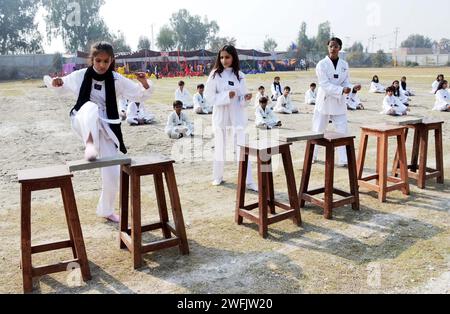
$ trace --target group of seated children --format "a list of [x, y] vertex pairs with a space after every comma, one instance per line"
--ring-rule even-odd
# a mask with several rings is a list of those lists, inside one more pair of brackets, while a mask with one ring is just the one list
[[213, 110], [213, 107], [207, 103], [206, 99], [204, 96], [205, 85], [200, 83], [197, 87], [197, 93], [192, 97], [188, 90], [185, 87], [185, 82], [181, 80], [178, 84], [178, 88], [175, 92], [175, 101], [181, 101], [183, 105], [183, 109], [192, 109], [193, 107], [195, 113], [201, 115], [207, 114], [212, 114]]

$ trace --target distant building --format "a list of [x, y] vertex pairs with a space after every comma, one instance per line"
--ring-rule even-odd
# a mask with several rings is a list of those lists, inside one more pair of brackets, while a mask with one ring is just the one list
[[433, 48], [401, 48], [393, 51], [392, 56], [393, 60], [397, 60], [397, 64], [401, 66], [405, 66], [409, 63], [416, 63], [420, 66], [446, 66], [450, 61], [450, 51], [447, 49], [440, 49], [435, 47]]

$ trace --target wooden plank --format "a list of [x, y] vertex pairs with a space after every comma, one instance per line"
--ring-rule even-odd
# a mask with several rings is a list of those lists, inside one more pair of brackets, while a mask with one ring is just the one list
[[314, 132], [297, 132], [295, 133], [289, 133], [281, 134], [280, 137], [280, 141], [290, 143], [304, 141], [315, 140], [324, 138], [324, 133]]
[[55, 166], [42, 168], [22, 170], [18, 172], [18, 179], [19, 183], [28, 182], [26, 181], [45, 180], [52, 179], [64, 178], [71, 175], [67, 167], [68, 166]]
[[70, 172], [84, 171], [88, 170], [111, 167], [114, 166], [129, 165], [133, 162], [131, 158], [124, 157], [118, 156], [120, 157], [115, 157], [98, 159], [95, 161], [91, 162], [84, 160], [69, 162], [67, 164]]
[[124, 232], [121, 232], [120, 237], [123, 243], [128, 249], [131, 253], [133, 250], [132, 240], [130, 235]]
[[32, 249], [32, 254], [37, 254], [52, 251], [59, 250], [72, 247], [72, 241], [70, 240], [66, 240], [68, 241], [63, 241], [54, 243], [50, 243], [34, 246], [30, 249]]
[[359, 180], [359, 183], [360, 187], [368, 189], [371, 191], [379, 192], [381, 187], [374, 184], [361, 180]]
[[174, 247], [179, 245], [180, 239], [176, 237], [176, 238], [169, 239], [157, 241], [150, 244], [144, 245], [142, 246], [141, 251], [142, 254], [153, 252], [169, 248]]
[[420, 124], [423, 122], [423, 118], [421, 117], [411, 116], [407, 116], [405, 117], [401, 117], [395, 118], [391, 117], [387, 119], [387, 123], [394, 125], [403, 126]]
[[143, 233], [150, 232], [156, 230], [162, 229], [163, 227], [163, 223], [159, 222], [155, 223], [144, 226], [141, 227], [141, 232]]
[[295, 217], [296, 214], [294, 209], [290, 211], [281, 213], [268, 218], [268, 225], [270, 225]]
[[251, 212], [245, 211], [241, 209], [239, 211], [239, 215], [244, 218], [251, 221], [252, 222], [259, 225], [259, 216], [256, 215]]
[[57, 273], [62, 272], [66, 272], [69, 265], [73, 263], [79, 263], [79, 262], [78, 258], [74, 260], [63, 262], [61, 262], [57, 264], [33, 268], [32, 272], [32, 276], [35, 277], [40, 277], [45, 275]]
[[346, 205], [353, 204], [355, 201], [355, 197], [353, 196], [351, 196], [344, 199], [337, 201], [333, 202], [332, 207], [334, 208], [332, 209], [340, 208]]

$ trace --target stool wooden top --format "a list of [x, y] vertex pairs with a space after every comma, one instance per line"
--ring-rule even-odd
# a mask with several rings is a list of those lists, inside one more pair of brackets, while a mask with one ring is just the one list
[[18, 179], [19, 183], [23, 183], [33, 181], [43, 181], [51, 179], [57, 179], [62, 178], [73, 177], [69, 170], [67, 166], [63, 165], [64, 166], [57, 166], [34, 169], [22, 170], [18, 172]]
[[322, 139], [325, 135], [323, 133], [313, 132], [300, 132], [296, 133], [290, 133], [282, 134], [280, 137], [280, 141], [285, 142], [291, 143], [296, 142], [314, 140], [318, 139]]
[[331, 142], [332, 142], [345, 139], [355, 139], [355, 136], [353, 136], [341, 133], [333, 132], [325, 132], [323, 139], [328, 141]]
[[392, 118], [387, 121], [387, 123], [394, 125], [401, 126], [414, 125], [422, 123], [423, 119], [422, 117], [406, 116], [407, 117], [402, 117]]
[[428, 125], [431, 124], [444, 124], [445, 122], [445, 121], [440, 119], [429, 117], [427, 117], [423, 119], [422, 124]]
[[161, 154], [155, 153], [153, 153], [146, 156], [133, 158], [132, 159], [131, 165], [126, 165], [126, 167], [135, 168], [158, 165], [164, 165], [173, 164], [176, 162], [175, 161]]
[[291, 143], [277, 141], [273, 141], [258, 140], [254, 141], [250, 141], [244, 145], [238, 145], [244, 148], [247, 148], [253, 151], [263, 151], [276, 149], [282, 147], [290, 146], [293, 144]]
[[362, 130], [366, 130], [380, 132], [387, 132], [392, 131], [403, 130], [407, 128], [404, 126], [397, 125], [381, 124], [376, 124], [374, 125], [365, 126], [361, 127]]

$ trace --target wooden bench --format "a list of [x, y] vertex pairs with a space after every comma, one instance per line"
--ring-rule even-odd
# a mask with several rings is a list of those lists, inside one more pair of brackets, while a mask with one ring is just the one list
[[[354, 136], [349, 136], [342, 134], [331, 132], [326, 132], [323, 138], [308, 141], [306, 150], [301, 184], [299, 193], [300, 207], [304, 208], [306, 202], [310, 202], [324, 209], [324, 217], [327, 219], [332, 219], [332, 210], [350, 204], [355, 211], [360, 209], [358, 185], [356, 173], [356, 159], [354, 143]], [[345, 145], [347, 153], [350, 189], [350, 194], [334, 187], [335, 150], [337, 148]], [[326, 148], [325, 175], [325, 187], [308, 191], [313, 162], [314, 151], [316, 146], [321, 146]], [[334, 202], [334, 193], [344, 198]], [[320, 199], [314, 196], [324, 193], [324, 198]]]
[[[21, 253], [22, 255], [21, 264], [23, 276], [23, 288], [25, 293], [30, 293], [33, 289], [33, 278], [59, 272], [64, 272], [68, 270], [68, 266], [73, 263], [79, 264], [84, 282], [90, 280], [91, 276], [77, 208], [72, 183], [72, 176], [66, 166], [57, 166], [45, 168], [19, 171], [18, 176], [18, 180], [21, 186]], [[70, 240], [58, 242], [53, 242], [35, 246], [32, 246], [31, 237], [31, 198], [32, 192], [45, 190], [60, 189], [61, 191]], [[74, 258], [73, 260], [51, 265], [40, 267], [33, 267], [32, 262], [32, 255], [47, 252], [64, 249], [71, 248]]]
[[[182, 255], [189, 255], [189, 249], [181, 206], [174, 169], [173, 167], [174, 161], [158, 154], [154, 154], [144, 158], [133, 159], [131, 165], [123, 165], [121, 169], [120, 198], [121, 207], [120, 236], [120, 248], [129, 250], [132, 254], [134, 268], [137, 269], [142, 266], [142, 255], [147, 253], [178, 246]], [[160, 220], [155, 223], [143, 226], [141, 220], [141, 178], [145, 176], [153, 176], [159, 212]], [[142, 240], [142, 233], [162, 229], [164, 239], [153, 243], [143, 245]], [[170, 223], [167, 208], [163, 177], [165, 177], [172, 207], [172, 211], [174, 224]], [[131, 188], [131, 228], [129, 228], [129, 212], [130, 190]]]
[[[268, 238], [268, 226], [288, 219], [293, 219], [294, 223], [299, 226], [301, 225], [301, 216], [296, 187], [295, 177], [290, 150], [291, 143], [271, 142], [261, 141], [259, 142], [252, 142], [241, 146], [241, 153], [239, 165], [237, 196], [235, 218], [237, 224], [242, 226], [244, 217], [245, 218], [258, 225], [261, 237]], [[283, 161], [288, 190], [290, 205], [279, 203], [275, 198], [272, 163], [272, 156], [281, 154]], [[248, 169], [249, 156], [256, 156], [258, 165], [258, 178], [259, 200], [257, 203], [245, 206], [246, 183], [247, 167]], [[283, 208], [284, 212], [277, 214], [276, 207]], [[259, 209], [259, 215], [251, 213], [255, 209]]]

